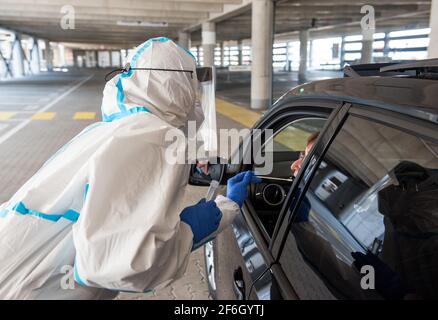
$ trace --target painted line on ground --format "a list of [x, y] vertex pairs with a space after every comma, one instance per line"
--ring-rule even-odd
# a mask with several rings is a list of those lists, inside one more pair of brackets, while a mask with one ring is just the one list
[[74, 120], [92, 120], [96, 118], [96, 112], [76, 112], [73, 117]]
[[[55, 99], [37, 111], [38, 112], [44, 112], [48, 110], [52, 107], [57, 103], [67, 96], [82, 85], [92, 78], [94, 75], [92, 74], [78, 83], [73, 86]], [[23, 122], [11, 129], [11, 130], [0, 136], [0, 144], [1, 144], [11, 137], [16, 133], [28, 125], [32, 121], [32, 117]]]
[[57, 112], [37, 112], [30, 118], [33, 120], [51, 120], [55, 117], [56, 113]]
[[10, 102], [0, 102], [0, 106], [4, 106], [21, 105], [28, 105], [29, 103], [29, 101], [14, 101], [16, 102], [12, 101], [13, 102], [8, 101]]
[[17, 112], [10, 112], [4, 111], [6, 112], [1, 111], [3, 112], [0, 112], [0, 121], [3, 121], [11, 119], [16, 113]]
[[236, 105], [230, 102], [217, 98], [216, 101], [216, 111], [220, 114], [226, 117], [247, 127], [251, 128], [258, 121], [261, 116], [261, 113], [242, 107]]
[[23, 112], [34, 112], [33, 110], [37, 109], [40, 106], [38, 105], [29, 105], [23, 108], [24, 111], [20, 111]]

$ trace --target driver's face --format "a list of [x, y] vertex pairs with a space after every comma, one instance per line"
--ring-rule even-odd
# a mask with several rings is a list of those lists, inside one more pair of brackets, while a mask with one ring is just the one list
[[294, 177], [296, 177], [306, 156], [308, 155], [312, 148], [314, 144], [314, 141], [313, 141], [309, 143], [308, 144], [305, 149], [300, 155], [300, 158], [292, 163], [291, 168], [292, 174], [293, 172]]

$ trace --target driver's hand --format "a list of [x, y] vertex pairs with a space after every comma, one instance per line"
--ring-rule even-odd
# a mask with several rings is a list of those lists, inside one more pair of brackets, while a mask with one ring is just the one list
[[299, 159], [298, 159], [292, 163], [291, 168], [292, 173], [294, 177], [296, 177], [301, 168], [303, 161], [306, 155], [306, 154], [305, 150], [304, 152], [300, 152], [300, 154]]
[[247, 188], [249, 184], [256, 183], [261, 183], [262, 180], [254, 175], [254, 172], [250, 171], [246, 171], [240, 173], [228, 180], [227, 185], [227, 197], [238, 204], [242, 208], [243, 203], [246, 199], [248, 195], [248, 191]]
[[199, 171], [200, 171], [206, 175], [210, 174], [209, 173], [208, 167], [208, 163], [204, 163], [198, 162], [197, 164], [196, 162], [196, 167], [199, 173]]
[[291, 166], [291, 170], [294, 177], [296, 177], [296, 176], [301, 168], [302, 160], [300, 159], [295, 161], [294, 161]]

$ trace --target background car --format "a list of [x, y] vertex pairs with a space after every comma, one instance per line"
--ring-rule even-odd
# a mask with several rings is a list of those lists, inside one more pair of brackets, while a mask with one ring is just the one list
[[[347, 70], [349, 77], [313, 82], [292, 89], [276, 102], [272, 109], [263, 116], [254, 128], [273, 129], [273, 170], [270, 176], [263, 178], [263, 184], [250, 186], [250, 195], [233, 225], [205, 246], [206, 271], [212, 296], [218, 299], [429, 299], [438, 297], [438, 66], [438, 60], [427, 60], [411, 64], [369, 66], [360, 66]], [[319, 132], [317, 141], [305, 159], [298, 175], [293, 177], [290, 167], [306, 147], [309, 136]], [[215, 172], [222, 182], [236, 172], [251, 169], [257, 173], [257, 165], [234, 165], [221, 165]], [[209, 181], [192, 175], [190, 183], [205, 186]], [[266, 144], [263, 135], [254, 136], [250, 139], [262, 139], [261, 148]]]

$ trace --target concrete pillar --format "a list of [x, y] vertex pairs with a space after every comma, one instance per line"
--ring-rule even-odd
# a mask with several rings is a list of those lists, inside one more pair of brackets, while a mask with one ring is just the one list
[[239, 65], [243, 65], [243, 47], [242, 40], [238, 40], [237, 44], [238, 50], [238, 63]]
[[196, 58], [197, 64], [200, 64], [200, 46], [198, 46], [200, 45], [196, 46]]
[[251, 109], [265, 109], [271, 107], [272, 93], [272, 62], [273, 40], [273, 27], [274, 17], [273, 2], [270, 0], [253, 0], [252, 5], [252, 35], [251, 46], [252, 54], [251, 77]]
[[40, 72], [41, 63], [40, 65], [40, 53], [38, 41], [36, 38], [33, 38], [33, 45], [31, 53], [31, 71], [34, 75], [35, 74]]
[[13, 44], [12, 53], [12, 72], [14, 77], [21, 77], [25, 75], [24, 61], [25, 61], [24, 57], [24, 53], [21, 44], [21, 35], [17, 33], [16, 35], [15, 33], [15, 39]]
[[223, 67], [224, 67], [224, 42], [221, 42], [220, 45], [220, 66]]
[[77, 68], [79, 67], [78, 60], [78, 55], [79, 55], [77, 50], [73, 50], [72, 52], [73, 56], [73, 65], [76, 69]]
[[288, 40], [286, 43], [286, 59], [285, 64], [284, 71], [289, 72], [291, 71], [291, 62], [289, 58], [289, 53], [290, 43]]
[[93, 51], [86, 51], [85, 54], [85, 67], [88, 68], [92, 68], [93, 66], [93, 59], [92, 54], [93, 56]]
[[314, 48], [313, 44], [313, 40], [310, 40], [308, 43], [308, 69], [312, 69], [313, 65], [313, 46]]
[[64, 45], [58, 44], [57, 49], [58, 47], [59, 59], [57, 66], [62, 66], [62, 67], [66, 66], [66, 58], [65, 49]]
[[383, 53], [385, 58], [388, 58], [390, 50], [389, 43], [389, 32], [386, 32], [385, 35], [384, 40], [384, 44]]
[[306, 82], [307, 69], [308, 47], [309, 31], [307, 30], [302, 30], [299, 32], [300, 50], [300, 59], [299, 68], [298, 79], [299, 83], [303, 83]]
[[190, 45], [190, 36], [188, 32], [179, 32], [178, 35], [178, 45], [184, 48], [189, 49]]
[[343, 68], [345, 64], [345, 36], [342, 36], [340, 52], [340, 67]]
[[430, 21], [430, 27], [431, 29], [429, 37], [430, 37], [429, 45], [428, 50], [428, 58], [438, 58], [438, 0], [432, 0], [431, 6]]
[[49, 40], [45, 40], [45, 55], [46, 65], [47, 71], [53, 71], [53, 53], [50, 44]]
[[361, 64], [368, 64], [372, 62], [373, 44], [373, 39], [365, 39], [362, 41], [361, 58], [360, 60]]
[[203, 65], [206, 66], [213, 66], [214, 64], [214, 49], [216, 45], [216, 38], [215, 23], [209, 22], [205, 22], [203, 23], [202, 24], [202, 36], [203, 58]]
[[99, 63], [98, 59], [99, 55], [99, 51], [94, 51], [92, 52], [93, 66], [95, 68], [99, 68]]

